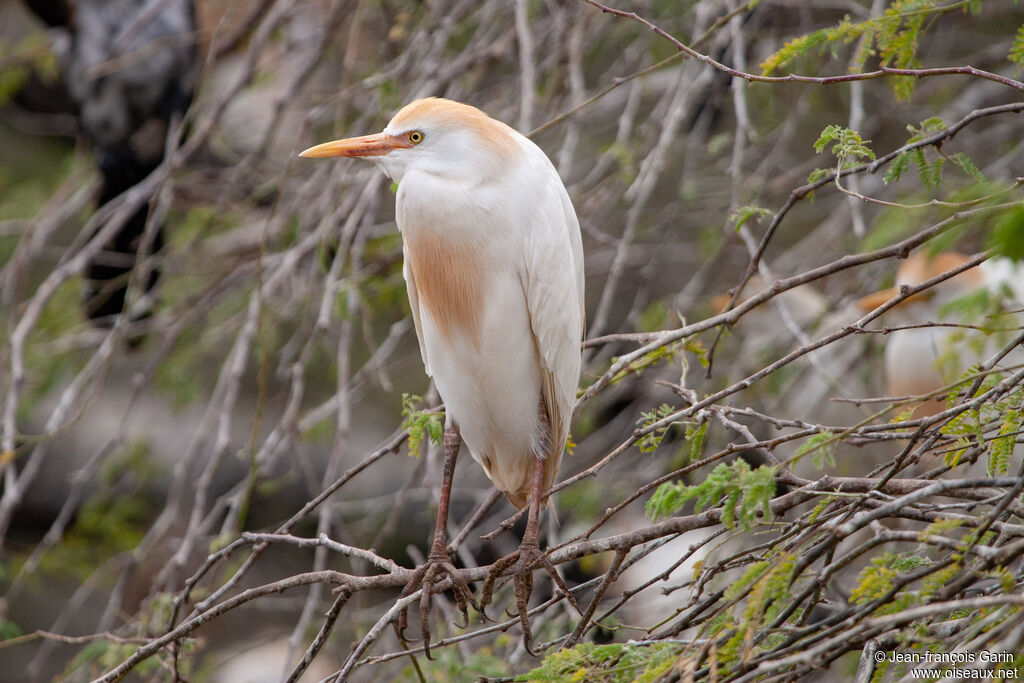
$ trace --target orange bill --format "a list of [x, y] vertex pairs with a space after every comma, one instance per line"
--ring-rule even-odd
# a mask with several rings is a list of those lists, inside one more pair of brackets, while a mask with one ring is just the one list
[[315, 158], [342, 157], [356, 157], [379, 156], [384, 155], [395, 149], [413, 146], [406, 139], [382, 133], [375, 134], [358, 137], [342, 139], [324, 143], [307, 149], [299, 154], [300, 157]]

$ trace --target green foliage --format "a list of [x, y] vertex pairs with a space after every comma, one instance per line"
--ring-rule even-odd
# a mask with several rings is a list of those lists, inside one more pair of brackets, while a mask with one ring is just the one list
[[870, 565], [862, 570], [858, 576], [857, 583], [850, 593], [850, 600], [856, 604], [863, 604], [881, 598], [889, 593], [893, 588], [897, 579], [902, 575], [932, 564], [932, 560], [916, 555], [907, 555], [891, 553], [885, 553], [877, 557], [872, 558]]
[[961, 567], [958, 561], [955, 561], [945, 567], [936, 570], [923, 579], [920, 594], [923, 600], [930, 597], [950, 583], [960, 571]]
[[745, 593], [748, 597], [741, 607], [738, 622], [733, 635], [719, 652], [720, 657], [726, 662], [734, 661], [751, 640], [754, 634], [762, 630], [763, 625], [774, 620], [778, 616], [787, 600], [792, 598], [790, 588], [794, 580], [798, 557], [790, 553], [781, 553], [772, 560], [761, 561], [751, 565], [740, 579], [726, 589], [725, 596], [728, 600], [739, 600]]
[[[454, 648], [439, 649], [434, 655], [434, 660], [418, 659], [418, 665], [426, 681], [437, 683], [475, 683], [484, 677], [491, 678], [508, 676], [508, 662], [494, 655], [492, 648], [486, 646], [475, 650], [467, 657], [463, 658], [463, 653]], [[403, 671], [401, 680], [409, 681], [418, 680], [411, 664]]]
[[902, 176], [910, 164], [910, 154], [907, 152], [901, 152], [890, 162], [883, 176], [883, 182], [886, 184], [897, 182]]
[[178, 250], [193, 242], [215, 234], [226, 232], [236, 228], [242, 224], [244, 219], [242, 215], [237, 212], [227, 211], [217, 205], [200, 205], [189, 208], [179, 219], [173, 221], [174, 229], [168, 232], [170, 244]]
[[664, 300], [654, 300], [638, 317], [636, 325], [637, 330], [643, 332], [653, 332], [665, 329], [671, 324], [672, 316]]
[[825, 168], [816, 168], [807, 176], [807, 184], [815, 184], [819, 182], [832, 174], [833, 169]]
[[876, 156], [868, 145], [869, 141], [863, 140], [860, 134], [851, 129], [833, 124], [829, 124], [823, 130], [813, 146], [817, 153], [821, 153], [829, 143], [834, 143], [830, 151], [842, 162], [849, 158], [858, 159], [875, 160]]
[[734, 224], [733, 228], [737, 232], [748, 220], [753, 219], [758, 222], [763, 218], [773, 216], [774, 212], [769, 209], [750, 205], [746, 205], [732, 212], [729, 217], [729, 221]]
[[58, 73], [56, 56], [50, 48], [46, 35], [38, 30], [22, 36], [14, 45], [0, 44], [0, 105], [4, 104], [16, 94], [30, 77], [34, 73], [46, 81], [53, 81], [57, 79]]
[[[630, 375], [639, 373], [663, 360], [674, 360], [679, 353], [682, 347], [678, 341], [677, 342], [656, 348], [639, 358], [633, 361], [613, 376], [609, 383], [615, 384], [621, 381]], [[618, 357], [614, 357], [610, 360], [613, 364], [618, 361]]]
[[1009, 470], [1009, 464], [1017, 434], [1021, 429], [1022, 419], [1020, 409], [1010, 409], [1006, 413], [997, 438], [991, 440], [988, 455], [988, 475], [993, 476], [1000, 474], [1006, 474]]
[[105, 460], [97, 476], [98, 490], [82, 504], [62, 543], [51, 548], [40, 563], [43, 571], [58, 576], [87, 577], [108, 558], [118, 553], [130, 550], [138, 545], [156, 512], [158, 502], [150, 494], [161, 472], [144, 442], [135, 442]]
[[774, 468], [763, 465], [754, 470], [743, 459], [738, 459], [730, 465], [721, 462], [700, 485], [687, 486], [680, 483], [666, 482], [658, 488], [647, 503], [646, 512], [653, 520], [673, 515], [691, 500], [696, 500], [695, 507], [699, 511], [718, 504], [722, 504], [722, 522], [729, 528], [733, 528], [738, 519], [745, 529], [757, 521], [757, 512], [761, 512], [765, 523], [773, 519], [770, 503], [775, 494]]
[[85, 324], [81, 301], [81, 279], [72, 278], [61, 284], [42, 310], [38, 324], [30, 334], [25, 353], [26, 374], [29, 379], [19, 407], [19, 419], [30, 419], [42, 399], [51, 394], [61, 381], [71, 373], [77, 371], [84, 362], [83, 354], [73, 351], [56, 351], [46, 347], [49, 343], [57, 341], [71, 330]]
[[795, 457], [799, 458], [807, 454], [812, 454], [813, 461], [815, 465], [819, 470], [823, 470], [826, 465], [834, 467], [836, 465], [834, 456], [837, 442], [835, 435], [826, 429], [813, 436], [800, 446], [796, 452]]
[[22, 631], [17, 624], [12, 621], [4, 619], [0, 619], [0, 642], [22, 635]]
[[946, 535], [960, 527], [964, 520], [952, 518], [944, 518], [936, 521], [931, 524], [919, 534], [919, 539], [923, 542], [934, 536], [941, 536]]
[[1024, 66], [1024, 24], [1022, 24], [1017, 31], [1010, 50], [1008, 54], [1008, 60], [1020, 66]]
[[820, 46], [850, 41], [857, 37], [849, 21], [849, 17], [845, 17], [837, 26], [818, 30], [787, 41], [781, 48], [762, 62], [760, 66], [764, 75], [770, 75], [774, 72], [791, 65], [795, 60], [807, 54], [813, 49]]
[[685, 439], [690, 445], [689, 462], [695, 462], [701, 459], [705, 444], [708, 428], [710, 423], [707, 420], [697, 425], [688, 425], [686, 429]]
[[557, 503], [561, 511], [571, 511], [572, 515], [581, 519], [598, 519], [607, 504], [605, 499], [609, 486], [608, 482], [599, 482], [594, 479], [585, 479], [559, 492]]
[[545, 657], [540, 666], [516, 678], [516, 681], [531, 683], [653, 683], [662, 679], [670, 670], [684, 647], [676, 643], [666, 642], [640, 645], [631, 643], [598, 645], [586, 643], [567, 649], [559, 650]]
[[1017, 581], [1013, 573], [1005, 567], [1000, 566], [986, 573], [988, 576], [995, 579], [999, 582], [1000, 588], [1005, 594], [1014, 593], [1017, 589]]
[[[878, 214], [873, 227], [863, 241], [861, 248], [866, 251], [878, 249], [904, 238], [915, 231], [916, 222], [908, 217], [906, 210], [890, 207], [886, 207]], [[891, 284], [891, 280], [887, 280], [886, 284]]]
[[1008, 258], [1017, 261], [1024, 260], [1024, 206], [1016, 205], [1000, 213], [986, 239], [986, 246], [993, 251], [994, 255]]
[[922, 183], [929, 189], [937, 189], [941, 182], [941, 174], [944, 163], [944, 160], [940, 158], [931, 163], [928, 162], [923, 148], [916, 148], [908, 151], [910, 158], [918, 172], [918, 175]]
[[[611, 378], [610, 384], [617, 384], [630, 375], [638, 374], [664, 360], [671, 362], [679, 359], [682, 363], [684, 378], [687, 365], [682, 352], [686, 351], [694, 354], [701, 365], [706, 367], [708, 362], [706, 350], [700, 340], [695, 338], [688, 338], [653, 349], [630, 363]], [[614, 364], [619, 360], [616, 356], [610, 360]], [[684, 325], [686, 321], [681, 321]]]
[[[945, 155], [938, 155], [930, 162], [924, 148], [918, 147], [900, 152], [890, 163], [883, 177], [885, 184], [897, 182], [911, 165], [915, 167], [920, 180], [925, 187], [932, 190], [937, 189], [942, 182], [942, 173], [947, 161], [960, 170], [964, 175], [977, 183], [987, 184], [987, 180], [970, 157], [961, 152]], [[946, 124], [939, 117], [931, 117], [921, 122], [919, 126], [908, 125], [908, 131], [912, 134], [906, 142], [906, 146], [926, 140], [947, 129]]]
[[170, 399], [173, 407], [180, 410], [198, 401], [207, 385], [203, 373], [196, 371], [205, 355], [204, 346], [200, 338], [200, 327], [191, 325], [180, 335], [174, 348], [164, 361], [157, 369], [154, 386], [158, 392]]
[[[115, 667], [135, 653], [139, 646], [128, 644], [118, 644], [103, 640], [96, 640], [91, 642], [78, 652], [68, 665], [66, 670], [69, 674], [76, 672], [88, 671], [97, 675]], [[134, 671], [140, 679], [144, 680], [163, 670], [160, 662], [155, 658], [151, 657], [143, 660], [135, 667]]]
[[[853, 73], [865, 71], [869, 59], [876, 57], [880, 66], [908, 69], [920, 68], [920, 63], [916, 56], [923, 30], [935, 23], [925, 20], [949, 11], [937, 0], [894, 0], [881, 16], [854, 23], [848, 14], [834, 26], [823, 28], [790, 40], [760, 64], [763, 74], [768, 75], [787, 67], [816, 48], [828, 49], [833, 58], [839, 57], [839, 47], [856, 41], [857, 45], [849, 68]], [[909, 98], [913, 91], [915, 78], [908, 76], [893, 76], [893, 88], [899, 98]], [[1024, 57], [1024, 46], [1017, 52]]]
[[[672, 423], [671, 423], [642, 435], [637, 442], [637, 448], [643, 453], [649, 453], [655, 451], [660, 444]], [[642, 412], [638, 426], [640, 430], [646, 430], [653, 424], [671, 415], [677, 409], [667, 404], [663, 404], [653, 411]]]
[[402, 428], [409, 432], [409, 455], [419, 458], [425, 437], [437, 444], [441, 444], [444, 428], [444, 412], [421, 410], [416, 407], [422, 402], [421, 397], [412, 394], [402, 393]]
[[949, 161], [953, 162], [957, 166], [968, 176], [979, 183], [988, 183], [987, 179], [981, 172], [970, 158], [964, 152], [955, 152], [947, 157]]

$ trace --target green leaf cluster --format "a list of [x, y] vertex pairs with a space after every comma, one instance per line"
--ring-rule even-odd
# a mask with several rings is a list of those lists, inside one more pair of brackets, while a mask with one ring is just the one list
[[136, 442], [113, 454], [103, 462], [96, 478], [98, 488], [80, 507], [62, 542], [50, 548], [40, 564], [43, 571], [58, 577], [70, 575], [84, 579], [111, 556], [136, 548], [156, 513], [152, 489], [162, 473], [145, 442]]
[[1012, 43], [1011, 48], [1008, 54], [1008, 60], [1020, 66], [1024, 66], [1024, 25], [1021, 25], [1016, 32], [1015, 37]]
[[729, 221], [734, 224], [734, 230], [738, 232], [743, 225], [750, 220], [753, 219], [759, 222], [762, 218], [774, 215], [773, 211], [766, 208], [750, 205], [746, 205], [730, 213]]
[[[706, 350], [699, 339], [690, 338], [674, 342], [654, 349], [633, 361], [613, 376], [609, 383], [614, 385], [631, 375], [640, 373], [664, 360], [673, 361], [681, 357], [682, 352], [686, 351], [694, 354], [702, 366], [706, 367], [708, 362]], [[619, 360], [616, 356], [610, 360], [613, 364]], [[684, 361], [684, 376], [686, 366]]]
[[1021, 430], [1022, 420], [1021, 411], [1018, 407], [1007, 411], [1002, 424], [998, 432], [999, 436], [991, 440], [988, 461], [988, 475], [993, 476], [1000, 474], [1006, 474], [1009, 470], [1009, 464], [1017, 434]]
[[[921, 68], [917, 53], [922, 33], [934, 23], [926, 20], [947, 12], [949, 8], [941, 5], [937, 0], [893, 0], [881, 16], [854, 23], [848, 14], [835, 25], [814, 31], [790, 40], [760, 64], [762, 71], [766, 76], [787, 67], [816, 48], [829, 50], [833, 58], [838, 58], [840, 46], [858, 42], [848, 69], [853, 73], [862, 72], [872, 57], [877, 58], [879, 66], [906, 69]], [[899, 97], [907, 98], [913, 93], [915, 78], [908, 76], [894, 76], [894, 90]], [[1024, 44], [1014, 53], [1024, 59]]]
[[1024, 259], [1024, 206], [1018, 205], [1006, 209], [999, 214], [987, 236], [986, 246], [993, 251], [994, 255], [1008, 258], [1016, 262]]
[[[937, 189], [942, 181], [942, 172], [947, 159], [951, 161], [967, 175], [981, 182], [986, 181], [971, 159], [961, 152], [950, 156], [939, 156], [933, 161], [929, 161], [922, 146], [902, 151], [891, 161], [883, 177], [883, 182], [888, 183], [897, 182], [911, 165], [914, 166], [923, 185], [930, 189]], [[918, 126], [908, 125], [907, 129], [911, 134], [905, 144], [907, 146], [920, 142], [946, 130], [946, 124], [939, 117], [929, 117]]]
[[409, 432], [409, 455], [419, 458], [425, 438], [428, 438], [436, 444], [441, 444], [444, 428], [444, 412], [421, 410], [416, 407], [422, 402], [421, 396], [412, 394], [402, 393], [402, 428]]
[[[659, 446], [671, 424], [668, 424], [642, 435], [637, 442], [637, 448], [643, 453], [649, 453], [655, 451]], [[651, 411], [642, 412], [638, 427], [642, 430], [646, 430], [653, 424], [671, 415], [676, 409], [668, 404], [664, 403], [656, 409]]]
[[826, 429], [813, 436], [800, 446], [796, 452], [795, 457], [799, 458], [807, 454], [811, 454], [815, 465], [819, 470], [823, 470], [826, 465], [834, 467], [836, 463], [834, 458], [837, 442], [835, 435]]
[[871, 141], [865, 141], [860, 134], [851, 129], [833, 124], [828, 124], [813, 145], [816, 153], [821, 153], [829, 143], [834, 143], [831, 149], [832, 154], [842, 161], [849, 158], [875, 161], [876, 155], [867, 144]]
[[516, 678], [519, 682], [534, 683], [652, 683], [664, 679], [679, 658], [683, 646], [677, 643], [666, 642], [639, 645], [632, 643], [599, 645], [588, 643], [557, 651], [545, 657], [540, 666]]
[[697, 511], [721, 504], [723, 508], [722, 521], [728, 528], [733, 528], [738, 520], [746, 529], [756, 522], [759, 510], [766, 522], [772, 520], [771, 500], [775, 494], [775, 468], [763, 465], [753, 470], [745, 460], [738, 459], [729, 465], [721, 462], [701, 484], [689, 486], [678, 483], [666, 482], [658, 488], [647, 503], [646, 514], [654, 520], [673, 515], [691, 500], [696, 500]]
[[[989, 475], [1008, 472], [1009, 461], [1017, 436], [1022, 424], [1021, 407], [1024, 396], [1024, 391], [1016, 390], [993, 402], [984, 402], [977, 408], [968, 409], [953, 417], [940, 428], [940, 433], [956, 438], [956, 450], [946, 455], [946, 465], [955, 466], [973, 443], [987, 450]], [[1002, 381], [1001, 373], [990, 373], [969, 399], [977, 398], [986, 393]], [[954, 392], [946, 401], [950, 407], [962, 399]], [[986, 437], [985, 432], [999, 425], [996, 436]], [[971, 379], [976, 373], [976, 369], [965, 374], [965, 379]]]
[[724, 596], [727, 600], [735, 601], [747, 594], [747, 600], [743, 602], [735, 632], [720, 651], [720, 658], [726, 662], [736, 660], [744, 647], [764, 625], [773, 621], [781, 612], [786, 602], [791, 596], [790, 588], [794, 581], [797, 563], [797, 555], [790, 553], [781, 553], [771, 560], [757, 562], [749, 567], [740, 578], [726, 589]]
[[857, 582], [850, 594], [850, 601], [856, 604], [863, 604], [883, 597], [892, 591], [896, 581], [901, 575], [906, 574], [921, 567], [933, 564], [931, 560], [917, 555], [909, 555], [890, 553], [885, 553], [880, 556], [871, 559], [871, 564], [863, 569], [858, 576]]
[[[477, 649], [468, 656], [454, 648], [440, 648], [432, 660], [420, 659], [417, 663], [424, 679], [433, 683], [475, 683], [483, 678], [498, 678], [509, 676], [508, 663], [495, 655], [492, 648], [485, 646]], [[400, 680], [407, 681], [419, 680], [411, 664], [403, 672]]]

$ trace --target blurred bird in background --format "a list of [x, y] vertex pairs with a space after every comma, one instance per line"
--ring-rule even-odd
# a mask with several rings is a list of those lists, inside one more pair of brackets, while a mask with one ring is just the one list
[[[992, 259], [962, 272], [926, 290], [909, 296], [885, 314], [885, 322], [891, 326], [922, 326], [893, 331], [885, 336], [885, 367], [889, 397], [926, 396], [940, 390], [961, 376], [970, 366], [986, 360], [1001, 346], [999, 338], [963, 326], [973, 325], [988, 329], [1012, 328], [1019, 324], [1011, 313], [1024, 301], [1024, 268], [1005, 259]], [[920, 250], [909, 256], [898, 268], [895, 287], [876, 292], [861, 299], [858, 304], [863, 311], [873, 310], [899, 294], [901, 285], [916, 286], [964, 264], [969, 257], [956, 252], [944, 252], [931, 256]], [[918, 402], [914, 413], [915, 417], [935, 415], [946, 407], [942, 396]], [[950, 327], [927, 323], [953, 323]]]
[[[142, 181], [163, 161], [169, 128], [187, 111], [195, 92], [199, 71], [195, 9], [191, 0], [24, 0], [26, 5], [53, 29], [54, 43], [66, 87], [75, 107], [80, 130], [93, 146], [102, 181], [97, 203], [101, 206]], [[144, 256], [158, 252], [163, 244], [163, 227], [158, 225], [150, 245], [141, 244], [153, 198], [139, 208], [89, 265], [84, 303], [88, 317], [97, 325], [110, 326], [125, 308], [129, 276], [139, 260], [140, 247], [146, 246]], [[160, 273], [152, 268], [140, 286], [144, 293], [152, 292]], [[150, 314], [145, 302], [130, 314], [134, 320]]]
[[[462, 438], [497, 488], [519, 509], [529, 504], [527, 527], [519, 550], [495, 563], [483, 591], [481, 605], [487, 605], [494, 579], [513, 564], [516, 603], [528, 651], [531, 637], [527, 611], [534, 565], [541, 564], [564, 593], [573, 599], [552, 565], [539, 550], [538, 525], [543, 494], [553, 484], [567, 439], [581, 366], [581, 341], [584, 329], [584, 280], [581, 232], [572, 203], [556, 170], [542, 150], [524, 136], [472, 106], [440, 98], [413, 101], [398, 112], [382, 133], [325, 143], [302, 152], [303, 157], [366, 157], [397, 182], [396, 217], [403, 241], [405, 280], [424, 364], [446, 406], [445, 459], [436, 527], [427, 563], [418, 569], [404, 591], [407, 596], [422, 586], [420, 609], [424, 642], [429, 645], [429, 600], [433, 587], [448, 576], [464, 619], [468, 618], [467, 602], [479, 608], [467, 584], [449, 560], [446, 548], [447, 514], [453, 471]], [[404, 613], [398, 625], [400, 636], [405, 624]]]

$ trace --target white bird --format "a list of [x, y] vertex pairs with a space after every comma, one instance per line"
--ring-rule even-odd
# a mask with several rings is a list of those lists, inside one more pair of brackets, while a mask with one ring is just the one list
[[[977, 320], [967, 320], [963, 315], [944, 311], [950, 303], [984, 288], [990, 296], [1003, 297], [1018, 302], [1024, 301], [1024, 270], [1004, 259], [994, 259], [964, 271], [921, 292], [912, 295], [890, 309], [890, 321], [901, 326], [922, 325], [908, 329], [899, 329], [888, 334], [885, 347], [885, 365], [889, 395], [893, 397], [926, 397], [937, 392], [958, 378], [968, 367], [983, 360], [996, 350], [980, 339], [980, 334], [965, 335], [964, 323], [979, 324]], [[866, 296], [857, 303], [863, 311], [873, 310], [898, 294], [902, 285], [916, 286], [964, 264], [969, 257], [955, 252], [943, 252], [932, 256], [920, 251], [910, 255], [897, 271], [896, 286]], [[932, 415], [946, 408], [942, 395], [918, 402], [914, 413], [916, 417]], [[1010, 326], [1004, 316], [989, 325], [998, 328]], [[926, 323], [954, 323], [954, 326], [934, 326]]]
[[446, 527], [452, 474], [461, 439], [498, 489], [519, 509], [529, 503], [528, 523], [519, 551], [494, 563], [480, 602], [486, 606], [493, 580], [514, 562], [515, 595], [526, 646], [530, 648], [530, 630], [526, 614], [534, 564], [541, 564], [568, 595], [550, 562], [539, 552], [538, 523], [543, 493], [552, 486], [566, 442], [581, 368], [581, 342], [585, 324], [582, 240], [576, 213], [558, 173], [543, 151], [520, 133], [472, 106], [440, 98], [425, 98], [404, 106], [381, 133], [320, 144], [301, 153], [305, 157], [366, 157], [397, 182], [396, 219], [403, 240], [405, 280], [423, 362], [446, 406], [445, 459], [436, 529], [427, 563], [418, 569], [404, 591], [406, 596], [422, 585], [420, 608], [424, 641], [429, 644], [428, 613], [432, 585], [448, 575], [464, 619], [467, 600], [477, 606], [468, 587], [450, 561], [446, 551]]

